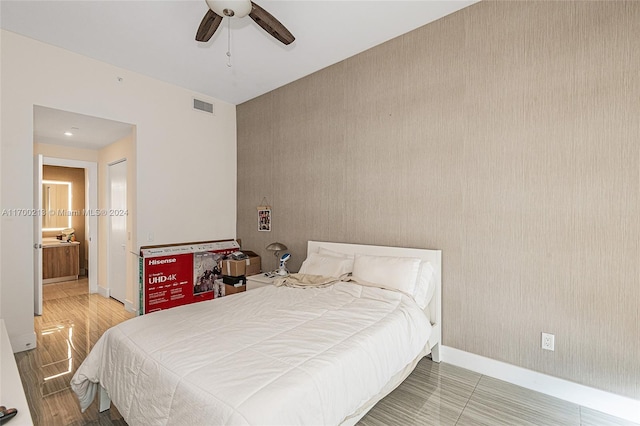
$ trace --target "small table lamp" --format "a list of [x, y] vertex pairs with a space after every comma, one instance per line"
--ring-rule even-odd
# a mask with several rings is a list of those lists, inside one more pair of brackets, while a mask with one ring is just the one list
[[279, 256], [279, 252], [287, 249], [286, 245], [283, 244], [278, 242], [274, 242], [265, 247], [267, 248], [266, 249], [270, 251], [273, 251], [276, 258], [276, 267], [278, 266]]

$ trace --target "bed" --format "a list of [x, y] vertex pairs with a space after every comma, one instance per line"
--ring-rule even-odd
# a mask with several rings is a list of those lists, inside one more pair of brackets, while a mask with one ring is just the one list
[[[441, 251], [309, 241], [306, 259], [300, 271], [302, 277], [321, 276], [341, 277], [328, 285], [300, 289], [284, 285], [265, 287], [226, 297], [174, 308], [134, 318], [106, 331], [74, 375], [71, 385], [84, 411], [99, 392], [101, 411], [113, 402], [129, 425], [204, 424], [331, 424], [354, 425], [372, 407], [406, 378], [421, 358], [430, 353], [438, 363], [441, 332]], [[352, 272], [351, 278], [345, 278], [344, 272]]]

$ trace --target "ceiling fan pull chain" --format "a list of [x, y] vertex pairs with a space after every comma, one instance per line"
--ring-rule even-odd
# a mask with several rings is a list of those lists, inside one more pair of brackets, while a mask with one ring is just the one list
[[227, 66], [230, 67], [232, 67], [231, 55], [231, 31], [230, 27], [231, 23], [231, 19], [227, 19], [228, 23], [228, 49], [226, 53], [226, 54], [228, 58]]

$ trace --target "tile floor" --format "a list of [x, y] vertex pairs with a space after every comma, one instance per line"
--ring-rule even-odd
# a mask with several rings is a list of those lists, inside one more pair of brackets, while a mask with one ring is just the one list
[[360, 422], [361, 426], [401, 425], [502, 426], [573, 426], [639, 426], [633, 423], [571, 403], [442, 362], [438, 365], [425, 357], [418, 365], [412, 374], [395, 390], [373, 408]]
[[82, 278], [76, 281], [49, 284], [43, 285], [43, 315], [34, 317], [34, 324], [37, 337], [37, 346], [34, 350], [17, 353], [16, 358], [34, 424], [50, 426], [97, 424], [125, 424], [117, 410], [113, 409], [99, 414], [96, 402], [84, 413], [80, 412], [76, 398], [69, 386], [70, 379], [95, 343], [106, 329], [134, 316], [126, 311], [122, 304], [112, 299], [108, 299], [96, 294], [88, 294], [88, 280]]

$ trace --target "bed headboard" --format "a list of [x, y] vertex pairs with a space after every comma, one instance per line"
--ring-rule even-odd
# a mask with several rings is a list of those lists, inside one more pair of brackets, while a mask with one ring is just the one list
[[307, 256], [311, 253], [317, 252], [320, 247], [349, 255], [353, 255], [357, 253], [362, 254], [380, 256], [412, 257], [421, 259], [430, 262], [434, 269], [435, 291], [430, 303], [425, 309], [433, 325], [433, 329], [429, 344], [432, 350], [432, 357], [434, 361], [439, 362], [440, 358], [439, 350], [442, 332], [442, 312], [441, 308], [442, 294], [441, 269], [441, 250], [436, 250], [409, 248], [365, 245], [343, 243], [308, 241]]

